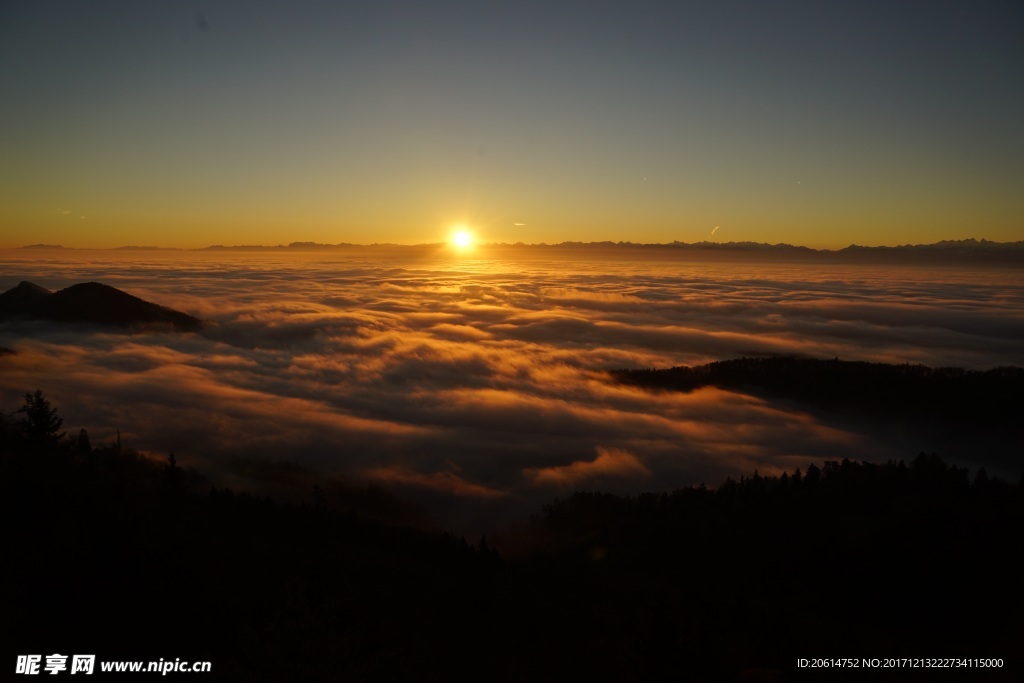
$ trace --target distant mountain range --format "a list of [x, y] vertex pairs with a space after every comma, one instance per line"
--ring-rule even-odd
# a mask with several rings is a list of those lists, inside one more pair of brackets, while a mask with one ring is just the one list
[[0, 295], [0, 321], [23, 319], [44, 320], [122, 327], [167, 326], [186, 331], [198, 329], [202, 324], [201, 320], [188, 314], [149, 302], [110, 286], [95, 282], [82, 283], [54, 292], [30, 282], [25, 281]]
[[[603, 241], [599, 242], [563, 242], [554, 244], [494, 243], [476, 245], [482, 253], [509, 250], [524, 254], [545, 251], [606, 253], [612, 251], [666, 256], [691, 254], [696, 256], [775, 257], [802, 259], [827, 259], [831, 261], [930, 262], [962, 263], [967, 262], [1007, 265], [1024, 265], [1024, 241], [1000, 242], [971, 238], [960, 240], [944, 240], [936, 243], [892, 246], [864, 246], [853, 244], [838, 250], [816, 249], [783, 243], [773, 244], [750, 242], [698, 242], [644, 243]], [[116, 249], [122, 251], [281, 251], [294, 252], [348, 250], [369, 252], [380, 250], [410, 252], [445, 247], [445, 243], [410, 245], [386, 244], [363, 245], [347, 243], [327, 244], [312, 242], [293, 242], [287, 245], [215, 245], [197, 249], [184, 249], [149, 246], [124, 246]], [[34, 244], [20, 249], [55, 250], [72, 249], [58, 245]]]

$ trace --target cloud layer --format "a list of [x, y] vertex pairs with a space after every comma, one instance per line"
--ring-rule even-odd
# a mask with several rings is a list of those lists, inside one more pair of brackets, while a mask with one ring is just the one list
[[[436, 260], [360, 260], [288, 255], [112, 254], [92, 253], [43, 257], [0, 256], [5, 290], [24, 278], [51, 289], [94, 279], [213, 322], [202, 334], [123, 334], [29, 323], [0, 327], [0, 344], [17, 352], [0, 358], [0, 396], [4, 410], [18, 406], [20, 393], [41, 388], [61, 410], [69, 428], [88, 427], [95, 443], [109, 440], [119, 428], [125, 444], [156, 453], [170, 451], [233, 486], [251, 485], [252, 463], [290, 463], [302, 471], [385, 485], [408, 493], [517, 508], [581, 487], [626, 492], [667, 489], [751, 472], [772, 472], [827, 458], [899, 459], [942, 444], [917, 443], [857, 425], [822, 422], [795, 406], [710, 388], [688, 394], [652, 394], [608, 382], [606, 369], [700, 363], [747, 354], [798, 353], [821, 357], [977, 367], [1024, 363], [1024, 284], [1014, 273], [961, 270], [730, 264]], [[463, 506], [459, 515], [485, 514]]]

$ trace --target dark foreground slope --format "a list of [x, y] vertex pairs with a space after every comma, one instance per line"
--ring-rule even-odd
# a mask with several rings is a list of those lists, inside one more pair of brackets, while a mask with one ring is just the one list
[[[99, 659], [210, 660], [214, 668], [203, 680], [770, 681], [802, 680], [797, 659], [921, 657], [1002, 658], [1004, 668], [959, 670], [954, 680], [1019, 680], [1022, 639], [1019, 540], [1024, 532], [1022, 487], [947, 466], [936, 456], [920, 456], [911, 464], [832, 463], [777, 478], [754, 476], [710, 490], [702, 487], [630, 498], [583, 492], [545, 507], [542, 514], [501, 538], [502, 556], [486, 544], [385, 526], [319, 505], [291, 506], [205, 486], [170, 459], [162, 466], [115, 447], [91, 448], [86, 438], [61, 439], [57, 415], [37, 396], [0, 424], [0, 493], [7, 505], [1, 540], [9, 551], [7, 606], [2, 612], [9, 654], [94, 653]], [[876, 670], [847, 680], [934, 680], [917, 670]]]
[[0, 295], [0, 321], [20, 318], [124, 327], [155, 326], [168, 326], [182, 330], [196, 330], [203, 324], [198, 318], [136, 297], [113, 287], [95, 282], [76, 284], [53, 293], [30, 282], [23, 282]]

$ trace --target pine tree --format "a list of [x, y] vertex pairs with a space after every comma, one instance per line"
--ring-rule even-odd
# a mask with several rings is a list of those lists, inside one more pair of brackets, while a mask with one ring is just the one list
[[79, 453], [86, 456], [90, 455], [92, 452], [92, 448], [90, 439], [86, 430], [81, 428], [75, 446], [75, 450]]
[[42, 390], [38, 390], [33, 394], [25, 393], [25, 404], [17, 412], [25, 415], [19, 423], [26, 437], [32, 442], [47, 445], [54, 445], [64, 437], [65, 433], [59, 431], [63, 423], [63, 418], [58, 416], [56, 409], [52, 408], [49, 402], [43, 395]]

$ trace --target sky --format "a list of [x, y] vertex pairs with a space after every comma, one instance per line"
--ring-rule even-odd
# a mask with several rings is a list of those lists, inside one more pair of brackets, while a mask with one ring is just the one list
[[1024, 240], [1024, 6], [1014, 0], [965, 2], [736, 2], [607, 2], [218, 1], [168, 2], [8, 0], [0, 5], [0, 248], [42, 243], [81, 247], [277, 244], [294, 241], [419, 244], [445, 241], [456, 225], [466, 225], [481, 242], [674, 241], [722, 241], [786, 242], [820, 248], [930, 242], [971, 237], [1002, 241]]
[[711, 387], [687, 394], [650, 392], [612, 382], [606, 370], [691, 365], [728, 358], [777, 354], [984, 369], [1024, 363], [1024, 281], [982, 268], [783, 264], [708, 264], [368, 258], [333, 254], [67, 251], [50, 253], [8, 251], [0, 255], [0, 292], [25, 279], [54, 291], [77, 282], [100, 281], [144, 299], [201, 317], [208, 324], [200, 333], [127, 332], [38, 321], [10, 321], [0, 325], [0, 371], [0, 411], [12, 415], [25, 393], [41, 389], [57, 408], [71, 437], [86, 427], [94, 445], [110, 444], [119, 429], [124, 445], [162, 459], [172, 450], [183, 467], [196, 468], [221, 485], [307, 500], [314, 481], [369, 482], [428, 509], [439, 526], [465, 533], [501, 528], [578, 489], [628, 494], [673, 489], [759, 473], [776, 474], [828, 460], [911, 460], [921, 451], [938, 453], [949, 462], [1017, 480], [1021, 472], [1016, 450], [973, 431], [958, 439], [939, 426], [923, 430]]

